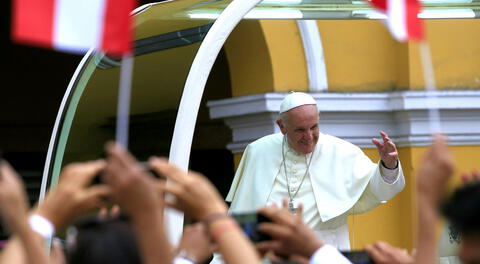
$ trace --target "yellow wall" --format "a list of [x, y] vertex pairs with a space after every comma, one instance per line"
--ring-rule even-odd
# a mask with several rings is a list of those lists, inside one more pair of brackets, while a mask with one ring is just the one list
[[[415, 175], [421, 163], [421, 158], [427, 147], [406, 147], [399, 148], [399, 152], [406, 180], [406, 187], [400, 194], [390, 201], [376, 209], [363, 215], [349, 216], [349, 226], [351, 231], [350, 238], [352, 242], [352, 246], [356, 248], [362, 248], [367, 244], [373, 243], [378, 240], [384, 240], [398, 247], [412, 249], [415, 244], [416, 205], [415, 204]], [[480, 167], [478, 160], [478, 153], [480, 153], [480, 146], [451, 146], [450, 149], [455, 158], [456, 164], [455, 175], [452, 180], [451, 185], [452, 188], [460, 183], [460, 173]], [[365, 153], [374, 161], [378, 160], [378, 152], [374, 149], [364, 149]]]
[[402, 45], [394, 41], [388, 34], [383, 25], [375, 21], [357, 20], [353, 21], [331, 20], [319, 20], [317, 23], [321, 36], [325, 59], [329, 89], [331, 91], [354, 91], [377, 90], [386, 90], [393, 89], [397, 79], [396, 75], [397, 47]]
[[[392, 38], [384, 25], [379, 21], [353, 20], [346, 21], [334, 20], [317, 21], [323, 45], [327, 71], [329, 91], [334, 92], [407, 90], [423, 89], [424, 85], [420, 64], [418, 43], [398, 43]], [[305, 58], [298, 30], [294, 21], [243, 21], [231, 36], [226, 45], [232, 83], [233, 97], [237, 96], [270, 92], [282, 92], [290, 90], [307, 90], [308, 84]], [[479, 89], [480, 83], [480, 20], [466, 20], [426, 20], [426, 30], [432, 55], [438, 89]], [[415, 244], [415, 173], [426, 147], [401, 147], [399, 151], [406, 179], [406, 189], [392, 200], [369, 213], [349, 218], [352, 245], [357, 249], [377, 240], [385, 240], [396, 246], [411, 249]], [[456, 180], [452, 181], [452, 185], [458, 185], [458, 172], [480, 167], [476, 159], [480, 150], [480, 146], [455, 146], [451, 148], [457, 162]], [[366, 154], [374, 160], [378, 160], [378, 155], [375, 149], [365, 149]], [[234, 156], [236, 167], [241, 157], [241, 153]]]
[[243, 20], [235, 29], [226, 41], [224, 49], [227, 55], [228, 65], [230, 72], [231, 87], [233, 96], [239, 96], [273, 91], [274, 87], [273, 82], [272, 64], [260, 23], [256, 20]]
[[[361, 21], [321, 20], [317, 22], [322, 40], [324, 49], [329, 87], [329, 91], [377, 91], [397, 89], [424, 89], [423, 80], [419, 56], [418, 43], [398, 43], [391, 36], [381, 21]], [[480, 20], [464, 19], [466, 20], [426, 20], [426, 30], [430, 46], [437, 83], [439, 89], [470, 89], [480, 87], [480, 33]]]
[[[373, 91], [420, 89], [424, 88], [419, 52], [419, 45], [415, 43], [400, 43], [394, 40], [381, 21], [355, 20], [317, 20], [323, 45], [329, 89], [334, 92]], [[265, 20], [257, 21], [247, 20], [240, 23], [231, 35], [225, 45], [231, 72], [233, 97], [267, 92], [308, 91], [308, 78], [304, 52], [296, 21], [278, 20]], [[480, 87], [480, 25], [480, 20], [426, 20], [426, 30], [431, 51], [438, 89], [475, 89]]]
[[260, 22], [264, 33], [269, 50], [274, 70], [274, 91], [278, 92], [299, 91], [308, 91], [308, 78], [304, 53], [301, 39], [297, 24], [295, 21], [289, 20], [265, 20]]
[[227, 40], [224, 46], [226, 53], [230, 72], [232, 97], [260, 93], [270, 92], [274, 90], [273, 73], [271, 60], [266, 41], [259, 21], [253, 20], [243, 20], [233, 31]]
[[230, 71], [232, 87], [232, 96], [239, 96], [270, 92], [304, 91], [308, 90], [308, 79], [304, 53], [302, 44], [298, 29], [295, 21], [279, 20], [243, 20], [235, 29], [229, 37], [225, 45], [226, 52]]
[[242, 155], [241, 153], [238, 153], [234, 154], [234, 165], [235, 169], [237, 168], [241, 159]]
[[[439, 89], [471, 89], [480, 87], [480, 34], [480, 21], [477, 19], [461, 19], [457, 20], [428, 20], [426, 23], [427, 35], [430, 45], [437, 84]], [[417, 44], [410, 44], [412, 51], [410, 54], [412, 60], [410, 72], [411, 79], [410, 84], [411, 89], [422, 89], [423, 85], [423, 79], [421, 75], [418, 53]]]

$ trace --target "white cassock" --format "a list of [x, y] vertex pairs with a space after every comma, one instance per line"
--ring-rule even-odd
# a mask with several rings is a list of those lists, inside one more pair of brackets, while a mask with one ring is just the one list
[[[231, 202], [230, 213], [250, 212], [260, 207], [275, 203], [281, 206], [282, 199], [289, 197], [287, 190], [287, 176], [290, 189], [290, 196], [296, 194], [293, 198], [296, 208], [300, 202], [304, 207], [303, 218], [304, 222], [314, 229], [324, 242], [340, 249], [350, 249], [347, 222], [347, 215], [363, 213], [376, 207], [383, 201], [389, 200], [404, 188], [405, 182], [400, 162], [397, 169], [389, 170], [378, 164], [371, 161], [360, 148], [348, 142], [332, 136], [320, 133], [318, 141], [314, 151], [309, 154], [298, 154], [285, 143], [283, 134], [277, 133], [260, 138], [247, 146], [240, 162], [226, 200]], [[221, 263], [214, 260], [212, 263]], [[285, 165], [283, 161], [285, 155]]]

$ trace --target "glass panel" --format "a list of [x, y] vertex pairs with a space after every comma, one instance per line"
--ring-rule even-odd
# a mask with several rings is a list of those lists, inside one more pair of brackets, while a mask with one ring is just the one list
[[[176, 115], [185, 80], [195, 55], [203, 39], [214, 21], [231, 0], [183, 0], [150, 4], [138, 10], [135, 19], [135, 54], [132, 93], [130, 140], [130, 148], [137, 157], [144, 159], [151, 155], [168, 155]], [[62, 116], [62, 122], [59, 128], [60, 133], [57, 137], [53, 155], [53, 163], [48, 174], [54, 184], [63, 165], [73, 161], [96, 159], [103, 156], [103, 143], [114, 138], [120, 59], [107, 57], [102, 54], [95, 54], [88, 59], [75, 83]], [[366, 2], [359, 0], [265, 0], [247, 14], [246, 19], [381, 19], [382, 15], [372, 10]], [[476, 18], [480, 13], [480, 0], [425, 0], [422, 18]]]
[[[131, 104], [129, 149], [140, 159], [146, 159], [152, 155], [168, 156], [176, 116], [185, 81], [191, 65], [201, 42], [210, 28], [214, 20], [208, 19], [191, 20], [184, 17], [183, 13], [201, 7], [206, 7], [220, 1], [226, 6], [230, 1], [185, 0], [153, 4], [137, 11], [135, 19], [135, 53]], [[53, 157], [54, 161], [49, 173], [51, 181], [49, 185], [55, 185], [61, 168], [70, 162], [96, 159], [104, 156], [103, 149], [105, 142], [114, 140], [119, 79], [120, 59], [109, 57], [98, 53], [90, 57], [76, 80], [64, 111]]]
[[[244, 17], [247, 19], [384, 19], [385, 16], [373, 10], [369, 4], [363, 0], [264, 0]], [[419, 17], [430, 19], [449, 18], [475, 18], [480, 16], [480, 0], [423, 0], [423, 10]], [[217, 4], [204, 7], [186, 12], [185, 15], [193, 19], [217, 18], [225, 6], [220, 1]]]

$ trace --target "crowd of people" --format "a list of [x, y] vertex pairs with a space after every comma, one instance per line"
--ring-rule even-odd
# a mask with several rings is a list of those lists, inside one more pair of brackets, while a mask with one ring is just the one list
[[[294, 215], [284, 206], [270, 206], [262, 208], [258, 211], [272, 221], [260, 225], [259, 230], [269, 235], [272, 239], [254, 244], [247, 238], [239, 226], [227, 213], [227, 206], [218, 192], [208, 179], [199, 173], [182, 171], [162, 158], [152, 157], [147, 164], [162, 177], [157, 179], [127, 151], [117, 144], [111, 143], [106, 146], [107, 159], [67, 165], [63, 170], [58, 185], [50, 190], [45, 199], [32, 209], [28, 208], [25, 190], [20, 177], [6, 160], [0, 163], [0, 211], [2, 219], [12, 234], [0, 257], [0, 263], [205, 263], [215, 250], [221, 254], [225, 263], [260, 263], [262, 256], [269, 255], [273, 263], [351, 263], [334, 247], [323, 242], [308, 225], [302, 221], [302, 205]], [[476, 172], [464, 176], [469, 182], [453, 194], [452, 198], [443, 204], [448, 179], [453, 175], [454, 164], [444, 139], [439, 136], [425, 155], [417, 176], [418, 222], [418, 241], [415, 255], [394, 247], [385, 242], [378, 242], [365, 248], [375, 263], [437, 263], [435, 225], [439, 220], [440, 209], [462, 236], [459, 255], [463, 263], [471, 264], [480, 263], [480, 209], [480, 173]], [[179, 247], [173, 247], [167, 239], [163, 219], [163, 211], [166, 206], [182, 211], [198, 222], [185, 228]], [[55, 235], [66, 229], [66, 244], [59, 243]], [[101, 174], [101, 184], [92, 184], [93, 178]], [[166, 193], [171, 194], [176, 198], [170, 201], [164, 198]]]

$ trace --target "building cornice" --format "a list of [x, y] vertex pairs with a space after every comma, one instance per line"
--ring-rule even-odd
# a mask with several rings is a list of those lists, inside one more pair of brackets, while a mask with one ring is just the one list
[[[450, 145], [480, 145], [480, 91], [472, 90], [442, 91], [433, 92], [421, 91], [401, 91], [381, 93], [309, 93], [316, 99], [320, 114], [320, 128], [323, 133], [330, 134], [344, 139], [364, 148], [372, 148], [371, 138], [378, 137], [378, 132], [382, 130], [388, 133], [398, 146], [424, 146], [429, 144], [431, 140], [428, 110], [432, 107], [438, 108], [441, 116], [441, 122], [442, 132], [448, 136]], [[232, 130], [233, 142], [227, 146], [234, 153], [242, 152], [247, 144], [265, 135], [280, 132], [275, 123], [280, 104], [286, 93], [266, 93], [256, 95], [232, 98], [207, 102], [212, 119], [222, 118]]]

